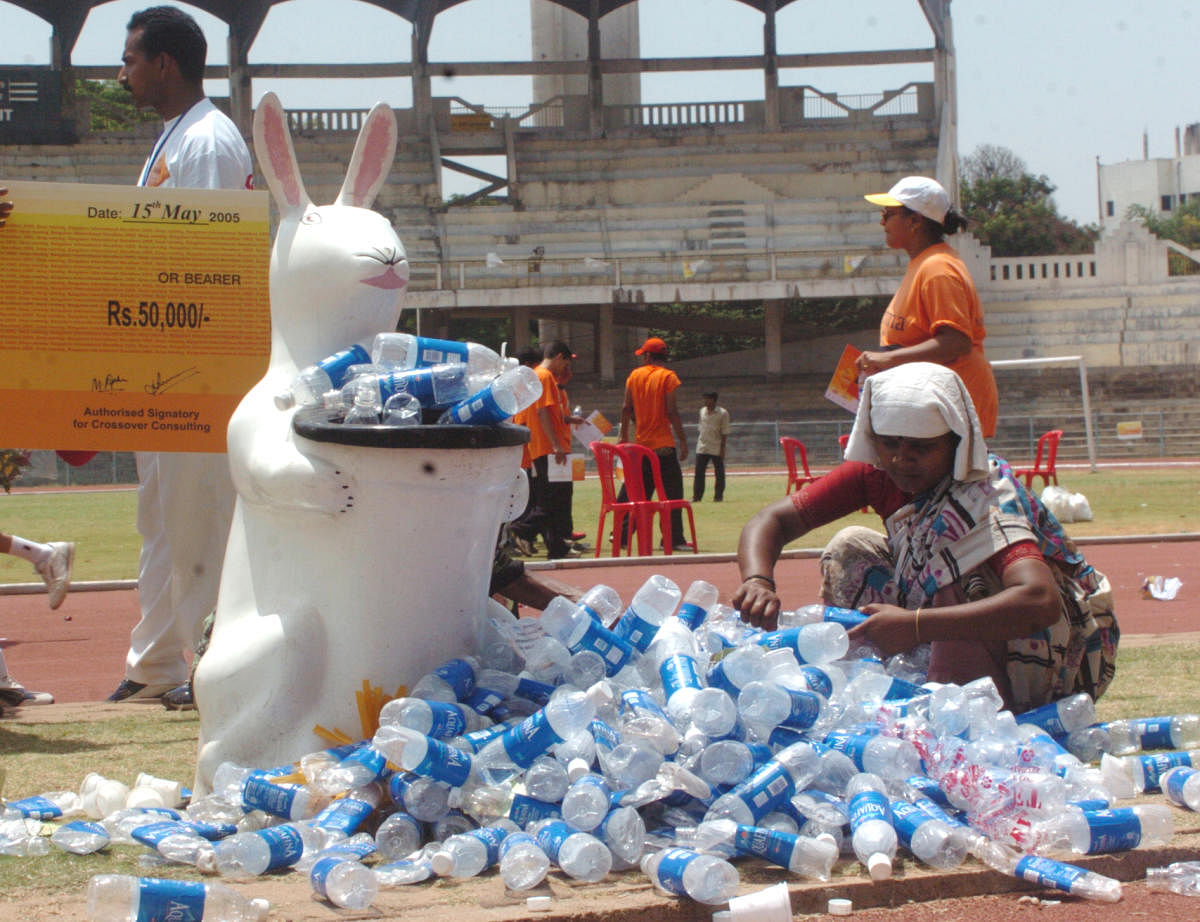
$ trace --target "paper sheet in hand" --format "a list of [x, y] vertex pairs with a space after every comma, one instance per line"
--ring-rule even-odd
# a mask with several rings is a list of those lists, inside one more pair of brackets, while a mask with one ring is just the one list
[[607, 420], [599, 410], [593, 410], [586, 418], [584, 422], [573, 427], [573, 436], [582, 446], [587, 447], [592, 441], [601, 441], [612, 428], [612, 424]]
[[547, 469], [549, 482], [581, 481], [585, 479], [585, 455], [572, 453], [567, 455], [564, 463], [559, 464], [553, 454], [549, 455]]
[[857, 411], [859, 399], [858, 384], [858, 371], [855, 363], [862, 351], [849, 344], [844, 348], [824, 396], [829, 400], [853, 413]]

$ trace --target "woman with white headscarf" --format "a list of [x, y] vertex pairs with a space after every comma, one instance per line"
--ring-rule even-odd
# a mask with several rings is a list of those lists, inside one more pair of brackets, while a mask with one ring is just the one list
[[780, 606], [772, 575], [782, 547], [809, 531], [869, 504], [883, 517], [886, 535], [856, 525], [839, 532], [821, 554], [822, 593], [827, 604], [859, 609], [870, 617], [851, 631], [851, 642], [872, 642], [886, 657], [930, 642], [929, 680], [961, 683], [990, 674], [1009, 706], [1022, 711], [1082, 690], [1097, 699], [1114, 676], [1118, 631], [1108, 579], [1088, 565], [1055, 519], [1013, 475], [1007, 462], [987, 452], [976, 412], [963, 382], [954, 372], [933, 363], [908, 363], [866, 378], [842, 466], [754, 516], [742, 532], [738, 555], [743, 582], [732, 599], [746, 621], [769, 628], [775, 626]]

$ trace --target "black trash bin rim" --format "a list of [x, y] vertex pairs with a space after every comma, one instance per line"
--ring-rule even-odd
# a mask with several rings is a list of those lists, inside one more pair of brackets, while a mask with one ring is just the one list
[[341, 423], [341, 410], [330, 410], [320, 406], [299, 409], [292, 420], [296, 433], [312, 441], [353, 446], [391, 448], [416, 448], [440, 450], [484, 449], [525, 445], [530, 436], [528, 428], [508, 423], [485, 426], [457, 425], [423, 425], [400, 427], [378, 424], [366, 425]]

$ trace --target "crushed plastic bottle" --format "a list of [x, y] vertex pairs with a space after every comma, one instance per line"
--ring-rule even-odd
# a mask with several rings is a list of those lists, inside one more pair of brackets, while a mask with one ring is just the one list
[[124, 875], [105, 874], [95, 876], [89, 881], [87, 893], [87, 918], [93, 922], [128, 922], [145, 919], [187, 918], [203, 922], [261, 922], [267, 918], [269, 905], [266, 900], [245, 898], [220, 881], [206, 882], [133, 877]]

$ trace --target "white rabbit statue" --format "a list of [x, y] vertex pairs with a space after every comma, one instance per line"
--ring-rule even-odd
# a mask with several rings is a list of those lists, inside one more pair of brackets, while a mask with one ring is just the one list
[[[211, 644], [197, 667], [194, 684], [202, 727], [195, 790], [208, 791], [215, 768], [225, 760], [258, 767], [282, 764], [327, 745], [313, 732], [316, 724], [360, 736], [355, 694], [365, 678], [390, 694], [454, 655], [471, 652], [488, 609], [487, 589], [496, 534], [519, 466], [520, 442], [493, 450], [453, 450], [421, 444], [421, 427], [406, 430], [409, 448], [362, 447], [303, 437], [293, 425], [297, 409], [279, 410], [274, 400], [302, 369], [354, 343], [368, 343], [377, 332], [394, 329], [409, 271], [404, 248], [387, 219], [368, 208], [385, 180], [398, 143], [394, 113], [384, 104], [375, 105], [362, 126], [340, 194], [332, 205], [314, 206], [304, 188], [282, 105], [268, 93], [254, 112], [255, 153], [280, 214], [270, 265], [272, 345], [268, 372], [241, 401], [228, 426], [228, 453], [237, 500], [227, 548]], [[438, 443], [437, 433], [461, 427], [429, 427], [426, 442]]]

